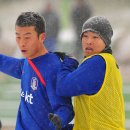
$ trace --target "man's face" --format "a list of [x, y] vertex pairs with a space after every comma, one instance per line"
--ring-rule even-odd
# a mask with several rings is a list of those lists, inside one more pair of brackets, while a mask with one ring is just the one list
[[85, 56], [87, 57], [91, 55], [97, 54], [104, 50], [105, 46], [105, 43], [104, 42], [98, 34], [93, 32], [85, 32], [82, 37], [82, 47], [84, 55]]
[[35, 30], [34, 26], [24, 27], [16, 26], [16, 41], [18, 45], [20, 50], [24, 57], [32, 59], [40, 55], [41, 51], [43, 47], [43, 43], [45, 36], [45, 34], [43, 33], [38, 36], [37, 32]]

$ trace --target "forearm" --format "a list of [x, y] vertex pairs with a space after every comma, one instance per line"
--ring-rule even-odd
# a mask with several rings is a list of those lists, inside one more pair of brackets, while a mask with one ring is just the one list
[[22, 64], [23, 60], [21, 60], [7, 56], [0, 54], [0, 71], [11, 76], [12, 76], [16, 78], [21, 78], [22, 71], [21, 70], [22, 66], [23, 62]]
[[79, 71], [75, 70], [78, 66], [78, 62], [75, 60], [71, 58], [66, 58], [64, 61], [60, 70], [57, 77], [57, 87], [56, 91], [58, 95], [63, 96], [72, 96], [77, 95], [78, 92], [76, 88], [78, 79]]
[[50, 121], [50, 126], [52, 129], [54, 125], [56, 129], [57, 130], [62, 130], [60, 129], [67, 127], [65, 126], [69, 126], [68, 125], [72, 120], [74, 116], [73, 108], [69, 108], [68, 110], [68, 107], [61, 106], [57, 111], [53, 113], [49, 113], [48, 116], [48, 117], [51, 122]]
[[52, 107], [53, 113], [54, 114], [58, 115], [61, 120], [62, 127], [63, 127], [69, 123], [70, 122], [71, 122], [74, 116], [73, 106], [72, 103], [71, 98], [66, 98], [68, 97], [64, 98], [66, 97], [61, 97], [56, 95], [54, 100], [54, 97], [53, 99], [51, 98], [49, 99]]
[[47, 83], [46, 90], [49, 100], [52, 110], [52, 113], [58, 115], [61, 120], [62, 124], [62, 128], [63, 127], [69, 123], [73, 119], [74, 115], [73, 107], [72, 105], [71, 98], [65, 97], [61, 96], [63, 97], [57, 95], [56, 93], [56, 89], [54, 85], [55, 83], [52, 81], [48, 81]]
[[58, 109], [60, 110], [58, 110], [54, 113], [56, 114], [60, 117], [62, 125], [62, 127], [64, 127], [72, 121], [74, 116], [74, 113], [72, 105], [67, 105], [69, 106], [66, 105], [64, 106], [62, 106]]
[[95, 57], [88, 60], [83, 63], [75, 70], [71, 72], [71, 67], [73, 66], [69, 63], [65, 61], [63, 62], [65, 62], [62, 67], [59, 73], [58, 72], [57, 89], [57, 94], [61, 96], [76, 96], [84, 94], [91, 95], [97, 93], [100, 89], [102, 85], [104, 79], [105, 71], [105, 63], [103, 59], [99, 56], [95, 56]]

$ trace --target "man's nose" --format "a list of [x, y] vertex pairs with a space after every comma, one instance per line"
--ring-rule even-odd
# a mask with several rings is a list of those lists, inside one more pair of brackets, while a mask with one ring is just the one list
[[20, 42], [20, 46], [23, 47], [26, 45], [26, 41], [23, 39], [21, 39]]
[[87, 40], [87, 44], [90, 45], [94, 44], [93, 43], [93, 39], [92, 38], [88, 38]]

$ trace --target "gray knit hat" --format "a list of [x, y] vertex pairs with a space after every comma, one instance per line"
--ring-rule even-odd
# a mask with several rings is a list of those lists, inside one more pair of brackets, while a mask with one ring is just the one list
[[111, 38], [113, 34], [113, 30], [109, 22], [105, 17], [99, 16], [95, 16], [90, 18], [83, 24], [82, 30], [81, 37], [82, 38], [83, 33], [89, 31], [95, 32], [95, 33], [99, 34], [101, 38], [102, 38], [106, 45], [106, 47], [110, 47], [109, 46], [111, 43]]

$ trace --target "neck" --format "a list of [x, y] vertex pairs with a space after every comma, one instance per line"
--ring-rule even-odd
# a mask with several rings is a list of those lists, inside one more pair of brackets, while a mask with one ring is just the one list
[[42, 55], [46, 55], [44, 54], [48, 53], [48, 51], [45, 47], [44, 45], [41, 50], [40, 48], [40, 51], [37, 56], [37, 57]]
[[28, 59], [33, 59], [42, 55], [44, 55], [49, 52], [48, 51], [44, 46], [38, 51], [38, 53], [34, 55], [36, 56], [28, 57]]
[[48, 53], [48, 51], [45, 47], [44, 45], [42, 50], [41, 48], [41, 52], [40, 55], [46, 55], [44, 54]]
[[103, 53], [108, 53], [112, 54], [112, 50], [110, 46], [106, 47], [102, 52]]

